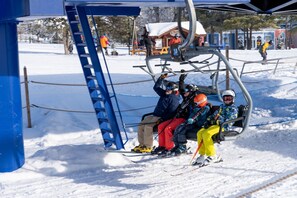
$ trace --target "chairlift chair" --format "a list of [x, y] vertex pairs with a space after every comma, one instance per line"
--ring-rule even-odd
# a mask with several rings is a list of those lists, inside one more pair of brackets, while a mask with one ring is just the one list
[[[223, 140], [228, 137], [237, 136], [243, 133], [247, 129], [249, 122], [253, 105], [252, 99], [249, 93], [241, 81], [236, 72], [232, 67], [229, 62], [224, 55], [223, 55], [218, 47], [211, 47], [207, 46], [191, 48], [188, 48], [193, 41], [194, 35], [196, 28], [196, 16], [194, 16], [195, 10], [192, 1], [186, 0], [186, 6], [189, 13], [190, 23], [190, 31], [187, 37], [181, 45], [175, 46], [177, 53], [175, 54], [164, 54], [160, 55], [150, 56], [146, 58], [146, 67], [140, 67], [146, 72], [155, 80], [155, 77], [163, 73], [171, 73], [176, 74], [181, 72], [168, 68], [168, 62], [177, 62], [184, 63], [186, 62], [191, 65], [194, 69], [185, 72], [207, 72], [211, 73], [213, 81], [212, 88], [216, 91], [220, 101], [223, 101], [220, 92], [218, 84], [218, 79], [220, 71], [224, 71], [228, 70], [240, 88], [242, 93], [247, 104], [239, 106], [239, 114], [237, 118], [221, 125], [221, 127], [230, 122], [235, 122], [235, 125], [239, 126], [242, 130], [239, 132], [229, 131], [219, 132], [218, 136], [214, 137], [215, 141], [219, 142]], [[197, 62], [205, 65], [199, 68], [195, 66], [191, 59], [200, 55], [211, 55], [211, 57], [200, 62]], [[152, 68], [151, 61], [157, 59], [164, 61], [163, 66], [161, 63], [161, 73], [155, 73]], [[214, 56], [218, 57], [218, 61], [211, 64], [217, 64], [216, 70], [204, 70], [205, 66], [210, 66], [208, 60]], [[225, 64], [226, 68], [222, 70], [220, 67], [222, 62]], [[179, 27], [180, 35], [184, 35], [181, 30], [181, 27]], [[179, 26], [181, 21], [179, 16]]]

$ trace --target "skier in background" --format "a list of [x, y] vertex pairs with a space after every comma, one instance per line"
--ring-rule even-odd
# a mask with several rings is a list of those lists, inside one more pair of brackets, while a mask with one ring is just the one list
[[260, 53], [262, 57], [264, 62], [266, 63], [267, 61], [267, 51], [268, 47], [272, 45], [272, 40], [268, 41], [270, 42], [266, 42], [260, 46], [259, 50], [259, 54]]
[[101, 47], [105, 50], [105, 55], [109, 55], [108, 54], [107, 46], [109, 45], [109, 41], [105, 33], [100, 37], [100, 43]]

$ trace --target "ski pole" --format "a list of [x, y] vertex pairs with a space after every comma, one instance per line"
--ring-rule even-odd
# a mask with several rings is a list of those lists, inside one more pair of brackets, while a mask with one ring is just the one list
[[202, 139], [198, 146], [190, 162], [190, 166], [192, 162], [195, 157], [200, 149], [203, 143], [203, 141]]

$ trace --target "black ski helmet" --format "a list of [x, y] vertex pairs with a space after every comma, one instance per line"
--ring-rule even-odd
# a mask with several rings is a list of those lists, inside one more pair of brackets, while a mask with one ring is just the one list
[[178, 91], [178, 85], [177, 84], [173, 82], [169, 82], [166, 86], [166, 90]]
[[192, 84], [188, 84], [188, 86], [187, 84], [184, 91], [187, 92], [194, 92], [198, 90], [198, 87], [196, 85]]

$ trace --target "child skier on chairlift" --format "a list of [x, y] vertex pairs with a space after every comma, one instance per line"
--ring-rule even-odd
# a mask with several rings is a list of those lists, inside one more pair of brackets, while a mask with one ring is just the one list
[[195, 105], [186, 121], [175, 129], [173, 139], [175, 146], [167, 155], [176, 156], [186, 152], [187, 148], [186, 146], [187, 140], [187, 133], [191, 133], [192, 132], [197, 133], [197, 130], [201, 129], [206, 120], [206, 119], [209, 114], [210, 109], [210, 105], [207, 100], [207, 96], [205, 94], [199, 93], [201, 94], [196, 95], [193, 101]]
[[[213, 140], [212, 141], [212, 136], [218, 133], [220, 128], [220, 124], [226, 121], [237, 118], [238, 110], [234, 103], [235, 99], [235, 94], [233, 90], [225, 90], [222, 94], [223, 102], [220, 106], [218, 110], [216, 110], [213, 114], [209, 116], [204, 124], [204, 128], [200, 129], [197, 133], [197, 138], [198, 146], [201, 142], [202, 144], [199, 151], [200, 156], [194, 161], [192, 165], [196, 165], [203, 166], [207, 165], [210, 163], [217, 162], [221, 161], [221, 158], [217, 156]], [[223, 129], [225, 131], [230, 129], [234, 123], [230, 123], [225, 125]]]

